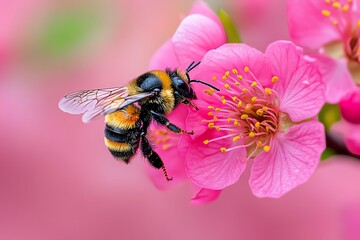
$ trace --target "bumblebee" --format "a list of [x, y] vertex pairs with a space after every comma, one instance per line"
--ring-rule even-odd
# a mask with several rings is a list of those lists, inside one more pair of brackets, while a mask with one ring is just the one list
[[168, 175], [164, 164], [159, 155], [155, 152], [146, 136], [149, 125], [153, 120], [166, 127], [171, 131], [180, 134], [193, 134], [193, 131], [189, 132], [182, 129], [170, 122], [165, 115], [173, 111], [181, 103], [197, 108], [191, 101], [197, 98], [195, 93], [190, 84], [194, 82], [204, 84], [218, 91], [220, 90], [205, 82], [198, 80], [191, 80], [189, 76], [190, 71], [201, 63], [192, 62], [184, 72], [179, 69], [171, 70], [170, 69], [149, 71], [143, 74], [131, 81], [125, 86], [116, 88], [108, 88], [80, 91], [68, 94], [61, 99], [59, 103], [59, 108], [63, 111], [72, 114], [83, 114], [82, 121], [86, 123], [92, 120], [105, 115], [105, 145], [116, 159], [129, 163], [131, 159], [135, 154], [140, 146], [141, 151], [144, 157], [147, 158], [150, 164], [157, 169], [161, 168], [167, 181], [173, 180]]

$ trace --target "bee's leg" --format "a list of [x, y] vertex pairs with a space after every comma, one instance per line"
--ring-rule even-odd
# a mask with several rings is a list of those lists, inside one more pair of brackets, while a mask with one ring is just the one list
[[156, 168], [159, 169], [161, 168], [165, 177], [167, 181], [171, 181], [173, 178], [168, 176], [165, 166], [159, 155], [154, 151], [153, 151], [152, 147], [149, 142], [145, 135], [142, 135], [141, 140], [141, 150], [144, 156], [145, 157], [146, 157], [151, 165]]
[[188, 99], [184, 99], [182, 102], [187, 105], [189, 105], [197, 110], [199, 110], [199, 108], [193, 103], [189, 100]]
[[165, 116], [159, 113], [153, 112], [155, 111], [150, 111], [153, 117], [153, 119], [162, 125], [166, 126], [170, 131], [177, 133], [185, 134], [189, 134], [193, 135], [194, 133], [193, 131], [189, 132], [186, 131], [171, 123], [170, 122]]

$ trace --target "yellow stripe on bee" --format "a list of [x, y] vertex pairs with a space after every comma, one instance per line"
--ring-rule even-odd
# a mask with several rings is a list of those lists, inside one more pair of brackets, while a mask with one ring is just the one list
[[131, 129], [135, 127], [137, 122], [139, 121], [140, 115], [140, 109], [133, 105], [130, 105], [125, 108], [119, 111], [114, 112], [107, 115], [106, 114], [105, 120], [106, 124], [113, 127], [123, 129]]
[[131, 149], [131, 147], [129, 143], [123, 142], [114, 142], [106, 138], [104, 138], [106, 147], [110, 149], [111, 150], [119, 152], [123, 152], [130, 151]]
[[171, 83], [172, 83], [170, 78], [168, 74], [164, 71], [160, 70], [154, 70], [149, 72], [151, 73], [160, 79], [163, 85], [162, 88], [165, 89], [169, 89], [171, 87]]

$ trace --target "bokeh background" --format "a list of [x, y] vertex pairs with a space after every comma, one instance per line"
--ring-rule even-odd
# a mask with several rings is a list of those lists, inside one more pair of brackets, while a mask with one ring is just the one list
[[[139, 0], [19, 0], [2, 2], [0, 13], [0, 235], [0, 239], [12, 240], [135, 239], [360, 239], [360, 160], [338, 156], [321, 163], [309, 181], [279, 199], [258, 199], [252, 195], [247, 182], [248, 173], [236, 184], [224, 191], [217, 201], [204, 206], [190, 206], [191, 190], [185, 183], [166, 191], [157, 190], [145, 174], [146, 161], [137, 156], [128, 166], [114, 160], [103, 143], [103, 121], [95, 121], [89, 124], [83, 124], [78, 116], [71, 116], [60, 111], [57, 104], [62, 95], [76, 90], [120, 86], [147, 70], [153, 54], [173, 33], [194, 2], [190, 0], [145, 1]], [[223, 7], [231, 16], [239, 29], [243, 41], [262, 50], [273, 40], [288, 39], [285, 0], [252, 0], [206, 1], [216, 11]]]

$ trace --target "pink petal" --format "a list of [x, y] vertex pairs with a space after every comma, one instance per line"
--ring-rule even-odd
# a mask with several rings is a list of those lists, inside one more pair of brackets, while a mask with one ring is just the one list
[[289, 114], [293, 122], [294, 121], [301, 121], [315, 116], [320, 110], [325, 101], [324, 92], [325, 94], [325, 85], [316, 67], [311, 63], [305, 60], [302, 53], [302, 49], [296, 47], [293, 43], [285, 41], [278, 41], [269, 45], [266, 51], [266, 56], [270, 57], [273, 67], [273, 73], [279, 77], [279, 81], [274, 84], [274, 89], [278, 92], [279, 98], [280, 110]]
[[287, 3], [287, 10], [289, 30], [290, 35], [293, 40], [297, 43], [303, 46], [314, 49], [319, 48], [325, 44], [337, 39], [341, 39], [341, 34], [332, 23], [329, 17], [325, 17], [322, 13], [322, 9], [328, 9], [328, 5], [322, 0], [288, 0]]
[[196, 61], [200, 61], [206, 53], [208, 51], [216, 48], [220, 46], [226, 42], [226, 36], [223, 28], [211, 19], [202, 15], [198, 14], [194, 14], [185, 18], [181, 23], [177, 30], [172, 39], [174, 46], [174, 51], [180, 62], [180, 66], [185, 69], [191, 62]]
[[348, 150], [355, 155], [360, 156], [360, 130], [359, 130], [355, 133], [353, 133], [345, 137], [345, 143]]
[[189, 15], [192, 14], [199, 14], [207, 17], [211, 19], [215, 22], [222, 28], [222, 24], [219, 18], [209, 7], [204, 1], [199, 1], [194, 4], [193, 5]]
[[343, 139], [346, 146], [349, 151], [354, 154], [360, 156], [360, 124], [354, 124], [346, 121], [346, 120], [342, 120], [332, 125], [331, 130], [331, 132], [336, 134], [339, 137]]
[[224, 153], [220, 151], [220, 148], [224, 147], [223, 141], [219, 140], [210, 144], [204, 144], [203, 141], [207, 139], [214, 139], [215, 137], [219, 137], [222, 132], [218, 132], [214, 130], [209, 130], [191, 144], [187, 153], [185, 161], [186, 165], [186, 170], [191, 180], [200, 187], [216, 190], [222, 189], [236, 182], [239, 178], [246, 167], [246, 163], [240, 161], [245, 157], [245, 151], [241, 149], [234, 150]]
[[200, 188], [193, 198], [191, 199], [190, 203], [193, 205], [203, 205], [210, 202], [214, 201], [220, 196], [221, 190], [213, 190], [204, 188]]
[[338, 103], [342, 97], [348, 93], [357, 88], [348, 69], [348, 64], [346, 59], [334, 59], [321, 54], [313, 54], [310, 56], [316, 59], [315, 64], [316, 64], [320, 72], [323, 76], [323, 79], [326, 85], [326, 91], [325, 93], [327, 103]]
[[259, 197], [279, 197], [295, 187], [307, 181], [319, 162], [321, 154], [325, 148], [325, 137], [324, 128], [322, 124], [316, 121], [312, 121], [293, 126], [285, 133], [279, 133], [270, 145], [271, 149], [268, 153], [264, 152], [260, 154], [255, 158], [251, 171], [250, 182], [250, 186], [254, 194]]
[[150, 63], [150, 68], [151, 70], [160, 69], [162, 70], [168, 68], [178, 68], [179, 66], [179, 62], [174, 52], [173, 45], [171, 40], [168, 40], [166, 43], [161, 46], [153, 56]]
[[[252, 79], [253, 77], [249, 73], [245, 73], [243, 70], [245, 66], [250, 68], [251, 72], [258, 80], [262, 85], [267, 84], [271, 77], [271, 65], [269, 61], [263, 53], [245, 44], [224, 44], [224, 45], [214, 50], [209, 51], [204, 57], [199, 67], [199, 74], [195, 76], [197, 79], [201, 79], [206, 82], [208, 82], [221, 89], [224, 89], [223, 82], [220, 80], [226, 71], [232, 71], [232, 69], [236, 69], [246, 78]], [[217, 77], [218, 80], [212, 81], [213, 76]], [[221, 91], [225, 93], [228, 91]]]
[[360, 88], [355, 89], [357, 90], [351, 92], [342, 98], [339, 104], [341, 112], [343, 118], [351, 123], [360, 124]]

